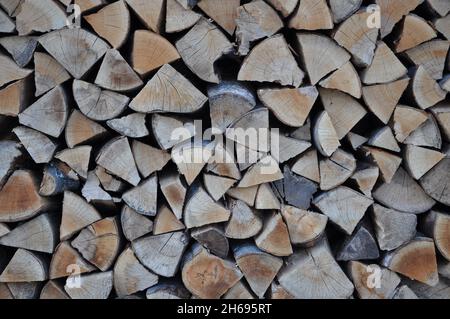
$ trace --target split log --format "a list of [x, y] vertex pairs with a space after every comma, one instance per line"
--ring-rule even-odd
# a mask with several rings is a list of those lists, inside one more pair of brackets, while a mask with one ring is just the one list
[[427, 23], [427, 21], [419, 16], [412, 14], [410, 14], [405, 17], [402, 27], [401, 35], [400, 36], [395, 43], [396, 52], [403, 52], [409, 49], [414, 48], [421, 44], [437, 37], [436, 31]]
[[16, 252], [3, 271], [0, 276], [0, 282], [14, 283], [31, 282], [45, 281], [48, 277], [48, 263], [44, 257], [26, 250], [19, 248]]
[[287, 125], [294, 127], [299, 127], [303, 126], [319, 94], [315, 87], [303, 87], [296, 89], [291, 89], [287, 88], [281, 89], [262, 89], [258, 90], [258, 96], [263, 104], [274, 113], [275, 116], [282, 122]]
[[362, 88], [361, 81], [359, 75], [351, 62], [348, 62], [345, 64], [326, 78], [319, 82], [320, 86], [329, 89], [333, 89], [341, 91], [349, 94], [358, 99], [362, 97]]
[[365, 10], [361, 10], [348, 18], [336, 29], [334, 36], [334, 40], [341, 46], [352, 54], [352, 60], [357, 66], [364, 67], [371, 65], [374, 55], [374, 53], [379, 32], [379, 29], [370, 27], [369, 21], [371, 20], [371, 13]]
[[342, 186], [339, 187], [320, 195], [314, 199], [313, 204], [322, 212], [329, 217], [329, 219], [343, 230], [346, 234], [351, 235], [359, 222], [363, 217], [369, 206], [373, 204], [373, 200], [364, 196], [361, 194], [349, 188]]
[[435, 80], [442, 79], [446, 60], [450, 45], [450, 41], [438, 40], [434, 40], [422, 44], [411, 49], [405, 52], [406, 56], [417, 66], [422, 66], [429, 75]]
[[85, 259], [104, 272], [108, 270], [113, 264], [119, 253], [120, 243], [120, 237], [118, 221], [116, 218], [105, 218], [94, 223], [82, 230], [78, 236], [71, 242], [72, 247], [78, 250]]
[[[327, 75], [345, 65], [350, 59], [350, 55], [341, 47], [336, 44], [332, 39], [322, 35], [305, 33], [300, 33], [296, 35], [302, 59], [310, 79], [312, 85], [315, 85]], [[323, 57], [325, 53], [328, 57], [326, 60]]]
[[133, 68], [139, 75], [144, 76], [157, 69], [165, 64], [169, 64], [181, 58], [174, 46], [170, 42], [160, 35], [146, 30], [138, 30], [134, 33], [131, 59]]
[[146, 126], [146, 114], [140, 113], [133, 113], [122, 118], [118, 118], [107, 121], [107, 125], [114, 130], [123, 136], [134, 138], [139, 138], [144, 137], [149, 135], [149, 132]]
[[54, 157], [65, 163], [71, 168], [80, 176], [85, 179], [87, 178], [88, 168], [92, 147], [90, 146], [80, 146], [72, 149], [68, 149], [58, 152]]
[[[355, 261], [351, 261], [348, 265], [348, 270], [350, 277], [354, 284], [359, 297], [362, 299], [392, 299], [396, 291], [397, 286], [400, 284], [401, 280], [397, 274], [385, 268], [382, 268], [377, 265], [367, 265], [363, 263]], [[379, 269], [380, 281], [378, 287], [370, 277], [374, 275], [370, 271], [375, 269]]]
[[235, 259], [239, 268], [242, 272], [251, 289], [259, 298], [263, 298], [267, 290], [276, 276], [283, 264], [283, 260], [279, 257], [275, 257], [260, 250], [255, 246], [251, 244], [244, 244], [235, 247], [233, 250]]
[[316, 30], [333, 29], [333, 21], [330, 10], [325, 0], [303, 0], [305, 1], [300, 1], [300, 5], [298, 6], [297, 10], [289, 22], [289, 27], [294, 29], [301, 30]]
[[447, 92], [443, 90], [440, 86], [431, 76], [426, 70], [423, 66], [419, 66], [416, 71], [413, 78], [411, 86], [414, 99], [417, 104], [420, 108], [425, 109], [434, 106], [441, 101], [445, 99]]
[[152, 131], [158, 144], [163, 150], [167, 150], [178, 144], [179, 144], [189, 139], [195, 135], [195, 130], [194, 121], [193, 121], [179, 117], [165, 116], [157, 114], [153, 114], [152, 119]]
[[130, 99], [126, 96], [110, 91], [102, 90], [95, 85], [87, 82], [75, 80], [73, 83], [73, 94], [76, 102], [83, 114], [89, 118], [96, 121], [104, 121], [115, 118], [122, 113], [128, 104]]
[[86, 181], [84, 185], [81, 190], [82, 196], [90, 203], [95, 205], [107, 207], [110, 209], [115, 209], [115, 204], [114, 200], [100, 185], [100, 181], [96, 175], [95, 171], [88, 172]]
[[372, 133], [371, 137], [370, 138], [367, 143], [368, 145], [379, 148], [394, 152], [400, 152], [400, 148], [398, 144], [390, 127], [389, 126], [385, 126], [385, 127], [379, 129]]
[[92, 27], [97, 34], [109, 42], [112, 47], [116, 49], [121, 47], [127, 39], [130, 29], [130, 14], [123, 0], [120, 0], [104, 7], [94, 14], [84, 16], [84, 18]]
[[255, 208], [259, 210], [274, 210], [272, 209], [279, 210], [281, 207], [280, 202], [279, 200], [272, 189], [269, 183], [264, 183], [266, 184], [261, 184], [258, 189], [257, 195], [255, 201]]
[[219, 176], [208, 174], [203, 174], [203, 180], [205, 188], [208, 192], [211, 197], [216, 201], [217, 201], [224, 196], [224, 194], [237, 182], [233, 179], [227, 178]]
[[418, 128], [412, 132], [404, 142], [404, 144], [441, 149], [442, 145], [442, 138], [438, 124], [432, 114], [427, 114], [427, 120], [422, 124]]
[[289, 256], [293, 254], [292, 246], [290, 241], [288, 229], [281, 216], [281, 214], [273, 213], [272, 215], [267, 217], [264, 222], [263, 230], [255, 237], [255, 243], [258, 248], [264, 251], [273, 255], [281, 257], [285, 256]]
[[380, 255], [379, 252], [378, 246], [373, 236], [369, 230], [364, 225], [360, 225], [353, 233], [352, 235], [345, 238], [339, 249], [337, 253], [336, 260], [339, 261], [350, 261], [367, 260], [371, 260], [378, 259]]
[[73, 148], [78, 145], [91, 142], [96, 140], [106, 135], [107, 132], [105, 128], [99, 124], [91, 120], [85, 116], [80, 112], [78, 110], [74, 110], [68, 119], [67, 124], [65, 130], [65, 137], [66, 143], [69, 148]]
[[23, 79], [13, 83], [0, 90], [0, 114], [6, 116], [17, 117], [30, 103], [30, 82], [28, 78]]
[[162, 25], [163, 15], [164, 17], [165, 1], [163, 0], [148, 1], [144, 0], [126, 0], [127, 3], [146, 27], [158, 33], [163, 31]]
[[17, 15], [17, 13], [20, 9], [21, 6], [23, 2], [23, 0], [1, 0], [0, 2], [0, 6], [7, 12], [9, 16], [13, 17]]
[[338, 135], [329, 115], [325, 110], [318, 116], [313, 132], [313, 138], [316, 146], [318, 150], [322, 155], [326, 157], [330, 157], [338, 148], [341, 145], [339, 141]]
[[152, 273], [140, 264], [139, 260], [135, 256], [131, 248], [126, 248], [118, 258], [114, 267], [114, 288], [118, 297], [123, 297], [131, 295], [137, 292], [142, 291], [158, 283], [158, 276]]
[[229, 209], [231, 213], [231, 217], [225, 226], [225, 236], [229, 238], [236, 239], [245, 239], [250, 238], [256, 235], [260, 232], [263, 227], [263, 222], [260, 214], [255, 210], [251, 208], [244, 202], [240, 200], [230, 200], [229, 203]]
[[83, 13], [97, 8], [105, 4], [105, 1], [103, 0], [74, 0], [74, 3], [78, 5], [80, 8], [81, 13]]
[[223, 295], [222, 299], [243, 299], [241, 300], [250, 299], [255, 299], [249, 290], [242, 282], [243, 281], [240, 281], [231, 288]]
[[304, 124], [304, 125], [291, 132], [290, 136], [297, 139], [301, 140], [310, 141], [312, 140], [311, 135], [311, 120], [307, 118]]
[[87, 226], [101, 219], [100, 215], [94, 207], [86, 202], [83, 198], [69, 191], [65, 191], [64, 196], [62, 212], [62, 219], [60, 227], [60, 239], [64, 240], [68, 239], [77, 232]]
[[[267, 156], [267, 152], [260, 152], [251, 148], [252, 145], [248, 145], [249, 147], [243, 145], [235, 142], [235, 144], [237, 163], [239, 167], [237, 171], [239, 173], [235, 175], [240, 177], [238, 178], [241, 179], [241, 171], [244, 171], [255, 164], [264, 157]], [[261, 136], [261, 140], [258, 142], [262, 142], [259, 146], [266, 141], [265, 136]], [[261, 141], [264, 137], [264, 142]], [[239, 135], [239, 128], [237, 132]], [[265, 132], [263, 130], [258, 132]], [[227, 152], [226, 155], [231, 154]], [[271, 132], [272, 135], [275, 132]], [[250, 130], [246, 132], [251, 132]], [[253, 148], [259, 148], [255, 147]], [[241, 137], [236, 137], [239, 138]]]
[[85, 261], [81, 256], [75, 249], [71, 247], [69, 243], [63, 240], [56, 248], [51, 261], [49, 269], [49, 275], [50, 279], [55, 279], [70, 276], [73, 272], [77, 272], [77, 274], [81, 274], [90, 272], [95, 270], [95, 267]]
[[122, 196], [122, 198], [126, 204], [137, 212], [143, 215], [150, 216], [155, 216], [157, 212], [157, 199], [158, 183], [158, 179], [156, 175], [152, 175], [146, 180], [142, 182], [142, 183], [126, 192]]
[[37, 45], [37, 38], [29, 36], [10, 36], [12, 37], [7, 37], [0, 39], [0, 43], [11, 55], [19, 67], [24, 67], [29, 64], [32, 58]]
[[192, 238], [193, 238], [201, 245], [213, 254], [223, 258], [225, 258], [228, 256], [229, 248], [229, 243], [227, 238], [222, 228], [216, 225], [212, 225], [194, 229], [191, 233]]
[[320, 161], [320, 190], [327, 191], [332, 189], [343, 184], [352, 176], [356, 169], [356, 160], [353, 155], [342, 150], [338, 149], [331, 157]]
[[165, 32], [170, 33], [180, 32], [190, 28], [198, 22], [202, 16], [189, 8], [185, 8], [176, 0], [167, 0], [166, 13], [166, 17]]
[[280, 285], [273, 282], [271, 286], [270, 297], [272, 299], [279, 299], [283, 300], [292, 299], [296, 299]]
[[40, 295], [39, 299], [55, 300], [70, 299], [70, 298], [66, 293], [64, 290], [63, 286], [57, 282], [53, 280], [49, 280], [42, 289]]
[[307, 178], [315, 182], [320, 183], [319, 163], [316, 150], [310, 150], [305, 153], [299, 158], [296, 161], [292, 167], [292, 171], [296, 174]]
[[46, 213], [38, 216], [33, 219], [18, 226], [0, 238], [0, 244], [6, 246], [19, 248], [52, 254], [57, 242], [57, 229], [55, 215]]
[[226, 194], [235, 199], [240, 200], [241, 200], [248, 205], [252, 207], [256, 204], [255, 203], [257, 192], [259, 188], [259, 186], [253, 186], [251, 187], [243, 188], [237, 187], [229, 189]]
[[38, 183], [33, 173], [25, 170], [16, 170], [8, 179], [0, 191], [0, 222], [14, 222], [26, 220], [49, 208], [51, 203], [46, 199], [42, 197], [38, 194]]
[[244, 188], [262, 184], [279, 180], [283, 178], [283, 174], [281, 172], [277, 162], [274, 158], [269, 155], [263, 158], [257, 163], [251, 167], [243, 177], [238, 185], [238, 187]]
[[193, 189], [191, 193], [186, 200], [184, 211], [184, 223], [188, 229], [201, 226], [228, 221], [230, 217], [230, 211], [224, 207], [219, 203], [215, 202], [202, 187], [197, 187], [197, 189]]
[[149, 219], [142, 215], [138, 213], [131, 208], [126, 205], [123, 206], [121, 213], [121, 222], [122, 230], [126, 239], [131, 242], [139, 238], [152, 232], [153, 228], [153, 222]]
[[75, 78], [78, 79], [82, 78], [92, 67], [96, 62], [102, 58], [109, 48], [108, 44], [96, 36], [83, 29], [77, 28], [73, 29], [64, 29], [52, 32], [40, 37], [39, 41], [42, 46]]
[[236, 27], [237, 9], [240, 5], [240, 0], [223, 1], [219, 0], [202, 0], [198, 3], [198, 7], [204, 12], [220, 26], [230, 35], [233, 35]]
[[130, 108], [138, 112], [148, 113], [155, 112], [190, 113], [197, 111], [202, 108], [205, 103], [207, 98], [184, 77], [170, 65], [165, 64], [130, 103]]
[[204, 18], [202, 18], [184, 37], [177, 41], [176, 47], [183, 60], [190, 70], [201, 79], [208, 82], [219, 83], [219, 78], [214, 69], [214, 63], [223, 55], [231, 52], [233, 48], [231, 44], [223, 33], [215, 26]]
[[404, 154], [405, 167], [409, 173], [414, 179], [419, 180], [423, 176], [441, 161], [446, 156], [439, 152], [416, 146], [412, 145], [407, 145], [405, 149]]
[[450, 235], [449, 231], [450, 227], [450, 216], [445, 213], [435, 211], [431, 211], [426, 217], [423, 226], [425, 233], [434, 239], [436, 247], [443, 257], [450, 261]]
[[0, 87], [4, 85], [14, 81], [23, 79], [27, 77], [27, 76], [31, 74], [32, 70], [21, 68], [12, 60], [8, 57], [6, 55], [0, 54], [0, 75], [1, 73], [0, 80]]
[[393, 113], [400, 99], [407, 87], [409, 83], [409, 79], [407, 78], [390, 83], [363, 87], [363, 96], [364, 100], [370, 111], [376, 115], [384, 124], [387, 124]]
[[160, 235], [144, 237], [132, 242], [132, 248], [136, 256], [143, 265], [155, 273], [164, 277], [172, 277], [176, 274], [184, 252], [187, 247], [189, 240], [186, 234], [182, 232], [173, 232], [175, 233], [162, 234]]
[[364, 147], [363, 150], [366, 154], [378, 167], [380, 171], [382, 180], [387, 183], [391, 183], [392, 179], [399, 168], [402, 162], [402, 158], [396, 155], [394, 155], [389, 152], [384, 151], [376, 148], [368, 147]]
[[70, 167], [65, 164], [61, 162], [52, 162], [45, 166], [42, 179], [39, 190], [39, 194], [43, 196], [52, 196], [64, 193], [64, 191], [74, 191], [79, 188], [80, 182], [78, 176]]
[[137, 167], [142, 176], [146, 178], [155, 172], [161, 170], [167, 164], [170, 159], [170, 155], [164, 151], [160, 150], [149, 145], [142, 143], [138, 141], [133, 141], [132, 146], [132, 150], [134, 158], [136, 162]]
[[322, 236], [324, 234], [328, 219], [327, 216], [313, 212], [300, 209], [290, 206], [282, 206], [281, 213], [288, 228], [291, 244], [309, 247], [313, 246]]
[[137, 89], [143, 85], [142, 81], [127, 62], [121, 55], [119, 51], [113, 49], [105, 51], [106, 53], [94, 83], [105, 89], [120, 92], [128, 92]]
[[[250, 53], [245, 59], [238, 75], [238, 81], [274, 82], [285, 86], [287, 85], [299, 87], [303, 81], [304, 75], [303, 71], [298, 66], [291, 52], [285, 39], [282, 35], [275, 35], [263, 41], [254, 47]], [[277, 61], [283, 61], [283, 64], [277, 63]], [[289, 73], [285, 71], [289, 69]]]
[[278, 32], [283, 26], [283, 22], [280, 18], [275, 10], [267, 3], [261, 0], [257, 0], [243, 5], [237, 8], [237, 16], [235, 20], [237, 25], [236, 32], [237, 43], [239, 47], [238, 52], [239, 55], [244, 56], [250, 52], [251, 43], [257, 40], [272, 36]]
[[73, 278], [69, 277], [64, 288], [67, 294], [73, 299], [107, 299], [111, 292], [113, 285], [113, 274], [113, 271], [103, 272], [88, 274], [84, 274], [79, 277], [81, 288], [71, 284]]
[[434, 26], [437, 31], [444, 35], [447, 39], [448, 40], [450, 40], [450, 15], [445, 16], [434, 21]]
[[24, 126], [19, 126], [13, 129], [13, 133], [17, 136], [23, 146], [29, 154], [35, 163], [39, 164], [46, 163], [50, 162], [57, 148], [57, 144], [45, 135], [40, 132]]
[[67, 20], [66, 14], [62, 8], [52, 0], [34, 1], [28, 0], [24, 0], [16, 17], [16, 25], [19, 35], [28, 35], [34, 31], [41, 32], [48, 32], [48, 31], [60, 29], [66, 26]]
[[386, 183], [377, 188], [373, 194], [373, 197], [379, 202], [389, 208], [409, 213], [419, 214], [428, 211], [436, 202], [426, 194], [423, 190], [408, 174], [403, 168], [399, 168], [390, 183]]
[[[193, 294], [201, 298], [208, 299], [218, 299], [232, 287], [242, 278], [242, 274], [235, 264], [228, 260], [222, 259], [210, 254], [203, 248], [199, 245], [194, 245], [187, 254], [182, 269], [182, 280], [187, 289]], [[198, 277], [204, 278], [199, 282]]]
[[[421, 110], [411, 107], [403, 105], [398, 105], [395, 109], [393, 117], [393, 128], [397, 141], [404, 142], [407, 137], [424, 123], [428, 118], [426, 113]], [[438, 116], [435, 117], [439, 118]]]
[[159, 181], [160, 187], [163, 194], [171, 208], [174, 213], [178, 219], [182, 219], [181, 218], [183, 214], [183, 209], [187, 190], [183, 183], [182, 183], [178, 174], [165, 172], [160, 176]]
[[349, 132], [347, 135], [347, 139], [353, 149], [354, 150], [356, 151], [357, 150], [365, 144], [368, 140], [366, 137], [360, 135], [353, 132]]
[[138, 185], [140, 181], [139, 175], [127, 137], [120, 137], [110, 141], [102, 147], [96, 159], [96, 163], [106, 169], [113, 174], [128, 182], [134, 186]]
[[391, 270], [413, 279], [431, 286], [435, 286], [439, 282], [434, 244], [432, 239], [419, 237], [405, 245], [387, 254], [383, 260], [383, 265]]
[[6, 14], [2, 11], [0, 9], [0, 32], [5, 33], [12, 33], [15, 31], [16, 27], [14, 21]]
[[167, 283], [160, 283], [150, 288], [146, 292], [146, 299], [157, 299], [159, 300], [164, 299], [190, 299], [190, 292], [181, 284], [177, 282], [169, 282]]
[[[296, 298], [303, 299], [318, 299], [322, 298], [344, 299], [348, 298], [352, 295], [354, 288], [350, 281], [333, 258], [326, 238], [312, 248], [298, 251], [288, 259], [286, 265], [282, 268], [277, 277], [282, 287], [290, 294]], [[322, 280], [325, 278], [334, 278], [334, 280]]]
[[205, 141], [199, 142], [194, 141], [192, 144], [191, 141], [186, 141], [174, 147], [171, 154], [172, 160], [177, 166], [178, 170], [184, 177], [188, 185], [190, 185], [194, 182], [210, 159], [213, 153], [214, 143], [209, 143]]
[[294, 11], [297, 6], [298, 2], [298, 0], [268, 0], [269, 5], [270, 4], [277, 10], [281, 13], [283, 17], [287, 17]]
[[100, 166], [97, 166], [95, 170], [95, 174], [96, 174], [102, 186], [106, 191], [117, 192], [122, 192], [125, 187], [125, 183], [109, 174], [105, 169]]
[[157, 214], [154, 220], [153, 233], [155, 235], [179, 231], [185, 229], [184, 225], [167, 206], [163, 204], [159, 209]]
[[362, 164], [357, 170], [351, 177], [351, 178], [356, 184], [361, 192], [368, 197], [372, 197], [372, 191], [379, 177], [379, 168], [377, 167], [365, 164]]
[[432, 108], [430, 110], [434, 116], [439, 125], [445, 140], [450, 142], [450, 104], [443, 102]]

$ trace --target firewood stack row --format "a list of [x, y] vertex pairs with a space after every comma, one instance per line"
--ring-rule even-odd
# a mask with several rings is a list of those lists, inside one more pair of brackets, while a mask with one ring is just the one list
[[[96, 298], [227, 298], [231, 299], [264, 298], [450, 298], [450, 57], [450, 0], [123, 0], [0, 0], [0, 298]], [[249, 142], [257, 131], [258, 143]]]

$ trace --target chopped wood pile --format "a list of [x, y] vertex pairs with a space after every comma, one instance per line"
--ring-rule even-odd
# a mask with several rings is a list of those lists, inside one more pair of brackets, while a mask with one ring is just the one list
[[107, 0], [0, 0], [0, 299], [213, 298], [240, 299], [360, 298], [382, 299], [450, 298], [450, 0]]

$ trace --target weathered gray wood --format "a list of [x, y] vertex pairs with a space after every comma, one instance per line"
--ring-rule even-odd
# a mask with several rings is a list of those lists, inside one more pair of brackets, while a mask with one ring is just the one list
[[369, 260], [378, 259], [379, 255], [380, 256], [378, 247], [376, 242], [370, 231], [364, 226], [360, 226], [355, 230], [353, 234], [345, 239], [339, 251], [338, 251], [336, 259], [339, 261], [346, 261]]
[[213, 225], [194, 229], [191, 233], [192, 238], [193, 238], [200, 244], [213, 254], [223, 258], [227, 257], [229, 250], [229, 243], [227, 238], [223, 230], [219, 226]]

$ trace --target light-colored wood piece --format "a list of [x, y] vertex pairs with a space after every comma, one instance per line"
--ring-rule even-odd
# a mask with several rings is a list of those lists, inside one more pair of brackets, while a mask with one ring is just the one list
[[240, 5], [240, 0], [231, 0], [227, 1], [217, 0], [202, 0], [198, 3], [198, 7], [204, 12], [226, 31], [229, 35], [233, 35], [236, 27], [236, 24], [235, 20], [237, 16], [237, 9]]
[[329, 115], [325, 110], [319, 115], [314, 128], [313, 133], [313, 137], [315, 145], [320, 153], [324, 156], [328, 157], [332, 155], [338, 148], [342, 144], [340, 144], [336, 130], [333, 125], [332, 121]]
[[[90, 264], [82, 258], [80, 254], [73, 248], [70, 245], [68, 241], [62, 241], [56, 248], [51, 260], [49, 270], [49, 278], [54, 279], [66, 277], [70, 276], [75, 270], [80, 274], [87, 273], [95, 270], [95, 267]], [[79, 267], [77, 269], [73, 269], [73, 265], [77, 265]]]
[[177, 0], [166, 0], [167, 2], [166, 12], [165, 31], [169, 33], [181, 32], [182, 31], [190, 28], [197, 23], [202, 16], [189, 8], [185, 8], [179, 4]]
[[245, 239], [250, 238], [256, 235], [262, 230], [263, 224], [261, 217], [257, 212], [257, 211], [247, 206], [247, 204], [240, 200], [229, 200], [229, 208], [231, 213], [231, 217], [225, 226], [225, 236], [229, 238], [236, 239]]
[[60, 29], [66, 26], [67, 22], [67, 18], [64, 11], [55, 1], [51, 0], [34, 1], [30, 0], [24, 0], [16, 17], [16, 25], [19, 35], [28, 35], [34, 31], [41, 32], [48, 32], [48, 31]]
[[410, 14], [405, 17], [402, 28], [401, 34], [399, 38], [395, 43], [396, 52], [403, 52], [407, 50], [415, 47], [436, 37], [437, 35], [435, 30], [428, 24], [426, 20], [421, 17], [414, 14]]
[[330, 10], [325, 0], [303, 0], [298, 7], [297, 10], [290, 20], [289, 23], [289, 27], [294, 29], [301, 30], [322, 30], [333, 29], [333, 21]]
[[0, 282], [15, 283], [28, 282], [32, 282], [45, 281], [48, 277], [48, 264], [46, 260], [41, 256], [26, 250], [19, 248], [15, 253], [10, 261], [3, 271], [0, 276]]
[[289, 236], [288, 228], [282, 218], [281, 214], [277, 213], [273, 213], [271, 216], [269, 215], [264, 222], [263, 230], [255, 237], [255, 243], [258, 248], [266, 252], [279, 257], [289, 256], [293, 254], [293, 252]]
[[34, 162], [38, 164], [47, 163], [51, 161], [55, 152], [57, 147], [56, 143], [46, 136], [38, 131], [23, 126], [19, 126], [15, 128], [14, 127], [13, 132], [30, 155]]

